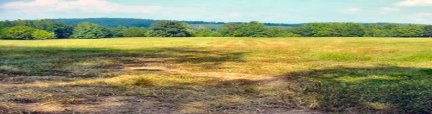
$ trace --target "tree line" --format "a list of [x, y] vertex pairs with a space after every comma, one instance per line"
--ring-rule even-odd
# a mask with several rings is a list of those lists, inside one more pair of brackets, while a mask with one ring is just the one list
[[432, 25], [410, 24], [370, 24], [348, 23], [309, 23], [302, 26], [294, 27], [273, 27], [266, 26], [262, 23], [254, 21], [247, 23], [225, 23], [222, 28], [214, 29], [203, 27], [193, 28], [184, 22], [164, 20], [165, 21], [157, 21], [151, 24], [150, 28], [134, 27], [126, 27], [122, 26], [114, 27], [105, 27], [89, 22], [82, 22], [74, 26], [67, 25], [67, 24], [47, 19], [42, 20], [27, 20], [5, 21], [0, 21], [0, 39], [22, 39], [26, 40], [35, 39], [50, 39], [81, 38], [100, 38], [123, 37], [432, 37]]

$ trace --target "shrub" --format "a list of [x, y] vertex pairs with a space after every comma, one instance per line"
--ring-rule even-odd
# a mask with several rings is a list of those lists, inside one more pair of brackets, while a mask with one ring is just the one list
[[143, 28], [131, 27], [132, 28], [128, 28], [124, 29], [123, 34], [124, 37], [145, 37], [147, 34], [147, 30]]
[[16, 26], [14, 27], [5, 28], [2, 33], [3, 33], [3, 38], [6, 39], [23, 39], [25, 40], [32, 39], [32, 35], [35, 30], [38, 30], [30, 27], [24, 26]]
[[53, 39], [57, 36], [52, 32], [50, 32], [42, 30], [35, 30], [32, 34], [32, 38], [35, 39]]

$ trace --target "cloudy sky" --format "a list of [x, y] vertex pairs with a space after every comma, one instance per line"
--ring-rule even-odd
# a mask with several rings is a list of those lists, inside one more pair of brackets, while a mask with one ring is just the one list
[[125, 18], [165, 19], [178, 20], [193, 20], [234, 22], [254, 21], [284, 23], [328, 22], [387, 22], [432, 24], [432, 0], [0, 0], [0, 20], [29, 19], [62, 18], [91, 18], [102, 17]]

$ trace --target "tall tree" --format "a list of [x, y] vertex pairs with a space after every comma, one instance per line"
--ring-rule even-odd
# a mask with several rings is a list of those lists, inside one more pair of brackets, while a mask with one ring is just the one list
[[268, 35], [266, 34], [266, 30], [265, 26], [261, 23], [254, 21], [249, 23], [243, 24], [242, 24], [238, 30], [234, 33], [234, 36], [239, 37], [267, 37]]
[[40, 29], [53, 32], [55, 33], [57, 38], [66, 38], [70, 37], [71, 34], [72, 36], [73, 28], [73, 27], [67, 25], [62, 23], [56, 22], [52, 20], [44, 19], [45, 20], [40, 20], [32, 21], [32, 25], [27, 25], [38, 29]]
[[239, 24], [237, 23], [228, 23], [224, 25], [220, 32], [223, 36], [236, 37], [267, 37], [267, 28], [261, 23], [254, 21], [252, 22]]
[[157, 37], [187, 37], [191, 36], [191, 32], [189, 32], [188, 27], [189, 26], [185, 23], [180, 22], [176, 21], [159, 21], [153, 24], [152, 25], [150, 29], [151, 29], [150, 36]]
[[239, 29], [240, 29], [240, 25], [236, 23], [226, 23], [226, 25], [225, 23], [221, 29], [219, 29], [219, 31], [221, 34], [222, 35], [226, 37], [231, 37], [235, 36], [235, 32]]
[[96, 24], [85, 22], [78, 24], [74, 29], [74, 31], [72, 37], [75, 38], [104, 38], [111, 37], [111, 35], [107, 29]]

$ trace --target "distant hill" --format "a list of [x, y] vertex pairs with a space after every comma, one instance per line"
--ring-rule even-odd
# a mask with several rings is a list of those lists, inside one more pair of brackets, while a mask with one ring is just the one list
[[[102, 26], [109, 27], [125, 26], [126, 27], [141, 27], [148, 28], [152, 25], [151, 24], [160, 20], [147, 19], [143, 19], [123, 18], [79, 18], [75, 19], [53, 19], [53, 20], [64, 23], [70, 25], [75, 25], [82, 22], [89, 22], [98, 24]], [[226, 23], [222, 22], [215, 22], [195, 21], [182, 21], [190, 24], [193, 28], [205, 27], [214, 29], [219, 28], [220, 28]], [[302, 24], [291, 24], [271, 23], [263, 23], [267, 26], [270, 26], [275, 27], [273, 26], [288, 27], [295, 27], [304, 25]]]

